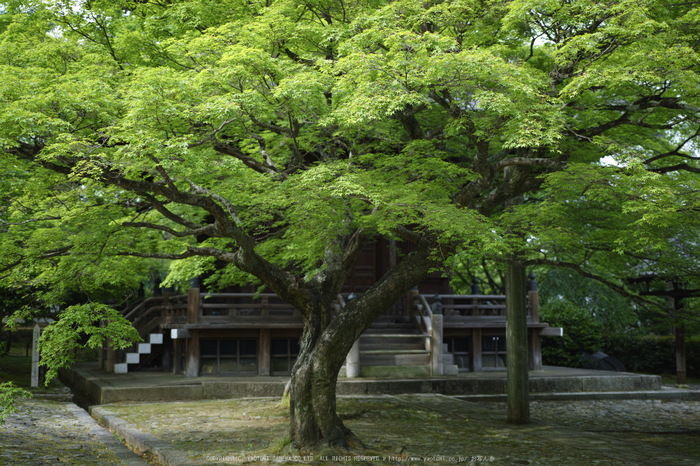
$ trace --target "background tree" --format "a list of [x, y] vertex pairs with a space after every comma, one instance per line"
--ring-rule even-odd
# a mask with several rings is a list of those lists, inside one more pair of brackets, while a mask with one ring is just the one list
[[[522, 251], [543, 265], [555, 260], [581, 268], [603, 245], [623, 252], [666, 241], [660, 218], [689, 225], [697, 210], [697, 159], [690, 150], [698, 135], [698, 25], [695, 5], [629, 1], [549, 1], [365, 2], [280, 0], [267, 2], [205, 1], [142, 2], [93, 0], [6, 3], [0, 47], [0, 140], [4, 198], [12, 200], [3, 214], [1, 274], [8, 283], [51, 283], [46, 299], [58, 297], [63, 285], [80, 288], [89, 302], [108, 286], [140, 280], [140, 258], [173, 259], [169, 284], [212, 270], [215, 260], [229, 265], [213, 274], [210, 286], [254, 281], [265, 285], [299, 310], [305, 322], [299, 357], [292, 374], [291, 437], [297, 448], [353, 444], [354, 438], [335, 413], [336, 376], [351, 345], [385, 308], [457, 253], [471, 261]], [[403, 241], [413, 248], [374, 285], [331, 319], [331, 306], [364, 243], [381, 237]], [[565, 209], [577, 205], [592, 213], [601, 201], [620, 206], [603, 219], [585, 218], [598, 227], [577, 244], [576, 235], [582, 227]], [[90, 329], [91, 315], [124, 324], [106, 308], [89, 305], [65, 309], [70, 329]], [[548, 253], [552, 244], [575, 255], [583, 262]], [[607, 156], [620, 160], [618, 167], [605, 167], [599, 162]], [[525, 203], [509, 210], [504, 208], [521, 195]]]

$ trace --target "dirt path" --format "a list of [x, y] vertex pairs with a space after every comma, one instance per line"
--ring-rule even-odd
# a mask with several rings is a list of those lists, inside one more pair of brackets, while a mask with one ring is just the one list
[[61, 464], [80, 465], [147, 465], [141, 458], [126, 447], [111, 433], [98, 425], [90, 415], [72, 402], [53, 399], [34, 398], [18, 402], [17, 411], [6, 419], [4, 425], [0, 426], [0, 464], [18, 466], [53, 465]]

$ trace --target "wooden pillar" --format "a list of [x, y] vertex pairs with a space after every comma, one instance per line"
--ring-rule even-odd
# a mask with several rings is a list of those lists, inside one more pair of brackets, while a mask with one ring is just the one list
[[173, 357], [171, 349], [172, 349], [172, 345], [170, 343], [170, 339], [163, 335], [163, 345], [162, 358], [161, 365], [164, 372], [170, 371], [172, 367], [172, 359]]
[[532, 328], [529, 333], [530, 334], [529, 343], [529, 370], [542, 370], [542, 360], [541, 341], [541, 337], [539, 333], [540, 329]]
[[38, 324], [36, 324], [33, 330], [32, 351], [31, 374], [31, 387], [36, 389], [39, 385], [39, 351], [38, 347], [41, 330]]
[[172, 339], [173, 349], [173, 355], [172, 374], [178, 374], [183, 370], [182, 365], [182, 339]]
[[191, 338], [187, 339], [186, 374], [187, 377], [198, 377], [200, 369], [200, 353], [199, 330], [192, 330], [191, 334]]
[[441, 376], [444, 374], [443, 361], [443, 315], [441, 314], [434, 313], [431, 318], [432, 333], [431, 338], [431, 376]]
[[476, 372], [481, 371], [483, 367], [482, 362], [482, 331], [479, 327], [472, 330], [471, 353], [471, 365], [472, 371]]
[[[480, 302], [478, 298], [472, 298], [472, 308], [468, 310], [460, 312], [456, 312], [459, 314], [476, 316], [481, 314], [479, 307]], [[481, 294], [478, 278], [474, 277], [472, 280], [471, 293], [474, 297]]]
[[687, 380], [686, 369], [686, 356], [685, 333], [685, 327], [682, 323], [675, 326], [675, 349], [676, 361], [677, 383], [680, 384], [686, 384]]
[[353, 343], [351, 348], [346, 357], [345, 365], [346, 367], [346, 378], [356, 378], [360, 376], [360, 358], [359, 343], [359, 339]]
[[679, 288], [678, 282], [673, 281], [668, 282], [669, 296], [669, 302], [670, 310], [673, 321], [673, 327], [675, 339], [675, 353], [677, 384], [686, 384], [687, 380], [686, 371], [686, 356], [685, 333], [685, 327], [684, 323], [678, 320], [678, 312], [681, 308], [680, 298], [678, 297], [676, 292]]
[[189, 288], [187, 294], [187, 324], [193, 324], [198, 322], [200, 307], [200, 292], [199, 288]]
[[531, 321], [536, 323], [540, 321], [539, 310], [538, 288], [534, 273], [530, 273], [528, 277], [529, 279], [527, 285], [527, 293], [530, 310], [529, 316]]
[[271, 372], [271, 337], [269, 329], [260, 329], [258, 344], [259, 361], [258, 370], [258, 375], [269, 376]]
[[[199, 377], [200, 350], [199, 335], [199, 330], [193, 330], [190, 337], [187, 341], [186, 345], [185, 372], [187, 377]], [[199, 288], [189, 288], [187, 295], [187, 324], [194, 324], [198, 322], [200, 310], [200, 292]]]
[[[538, 289], [535, 274], [531, 272], [528, 276], [527, 289], [527, 297], [529, 305], [529, 310], [528, 321], [535, 323], [540, 323]], [[538, 329], [531, 329], [529, 333], [529, 366], [530, 370], [542, 370], [541, 336]]]
[[507, 361], [507, 400], [508, 422], [514, 424], [526, 424], [530, 423], [529, 404], [528, 347], [525, 267], [521, 261], [511, 256], [508, 262], [506, 277], [506, 339]]

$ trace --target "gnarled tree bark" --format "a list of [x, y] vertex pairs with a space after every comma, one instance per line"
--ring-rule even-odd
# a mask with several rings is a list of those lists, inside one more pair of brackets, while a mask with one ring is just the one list
[[357, 299], [350, 302], [331, 320], [331, 304], [335, 295], [327, 292], [311, 293], [312, 300], [305, 312], [304, 329], [300, 345], [300, 353], [292, 372], [290, 408], [290, 432], [293, 445], [303, 451], [315, 450], [325, 445], [344, 448], [362, 448], [361, 442], [343, 423], [336, 411], [336, 390], [338, 374], [349, 350], [362, 333], [386, 309], [425, 277], [435, 264], [430, 255], [430, 248], [426, 245], [420, 245], [417, 249], [409, 254], [365, 293]]

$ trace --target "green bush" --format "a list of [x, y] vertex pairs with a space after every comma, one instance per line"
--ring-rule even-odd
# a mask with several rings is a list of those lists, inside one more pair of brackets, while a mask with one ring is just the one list
[[[672, 374], [676, 372], [675, 363], [675, 338], [671, 335], [646, 335], [635, 332], [633, 333], [611, 336], [604, 346], [604, 352], [621, 360], [628, 371], [655, 374]], [[700, 335], [686, 336], [686, 371], [688, 376], [693, 377], [700, 376]]]
[[602, 343], [602, 327], [586, 308], [579, 307], [568, 301], [555, 300], [546, 304], [541, 313], [541, 320], [548, 323], [554, 327], [564, 327], [563, 337], [546, 337], [542, 339], [542, 348], [543, 364], [550, 365], [572, 367], [585, 367], [584, 354], [590, 354], [600, 350]]

